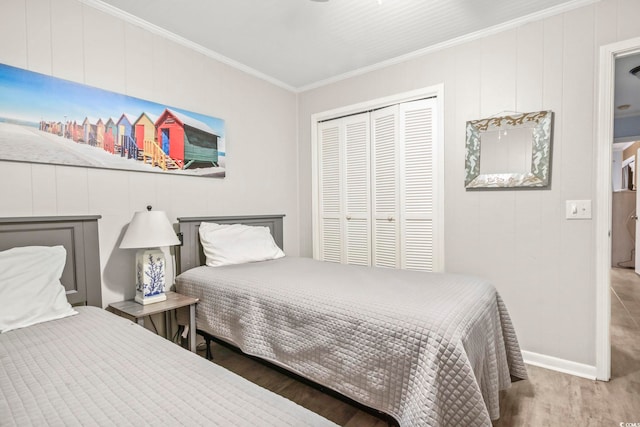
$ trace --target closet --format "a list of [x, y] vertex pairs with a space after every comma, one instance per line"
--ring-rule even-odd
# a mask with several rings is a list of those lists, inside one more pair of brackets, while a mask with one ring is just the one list
[[317, 126], [315, 182], [317, 199], [314, 204], [317, 219], [314, 223], [315, 257], [321, 260], [352, 264], [432, 271], [437, 260], [434, 250], [436, 209], [436, 161], [438, 114], [436, 97], [402, 103], [320, 122]]

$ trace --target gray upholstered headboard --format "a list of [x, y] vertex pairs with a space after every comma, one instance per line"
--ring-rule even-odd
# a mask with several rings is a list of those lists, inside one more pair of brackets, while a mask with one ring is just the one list
[[65, 288], [68, 301], [73, 305], [88, 305], [102, 307], [100, 269], [98, 237], [98, 224], [99, 214], [89, 216], [27, 217], [0, 218], [0, 251], [15, 247], [30, 246], [51, 246], [62, 245], [67, 250], [67, 258], [61, 281]]
[[277, 245], [283, 250], [283, 217], [286, 215], [258, 215], [254, 216], [233, 216], [211, 217], [184, 217], [178, 218], [179, 228], [183, 244], [178, 247], [176, 257], [178, 264], [177, 272], [180, 273], [192, 268], [205, 264], [205, 258], [199, 237], [199, 227], [201, 222], [213, 222], [223, 224], [242, 224], [254, 226], [264, 226], [268, 227]]

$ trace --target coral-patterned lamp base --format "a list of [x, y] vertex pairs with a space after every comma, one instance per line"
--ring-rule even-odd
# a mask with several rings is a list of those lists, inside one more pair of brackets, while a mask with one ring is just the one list
[[165, 289], [165, 260], [164, 253], [157, 247], [152, 249], [141, 249], [136, 252], [136, 292], [135, 301], [144, 305], [164, 301], [166, 300]]

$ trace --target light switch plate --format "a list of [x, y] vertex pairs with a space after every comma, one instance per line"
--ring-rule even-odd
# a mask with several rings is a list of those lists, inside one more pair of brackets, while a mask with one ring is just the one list
[[592, 219], [592, 213], [591, 200], [566, 200], [566, 219]]

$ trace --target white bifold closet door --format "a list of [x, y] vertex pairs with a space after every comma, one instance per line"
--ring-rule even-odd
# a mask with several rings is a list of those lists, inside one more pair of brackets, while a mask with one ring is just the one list
[[323, 122], [318, 125], [318, 140], [319, 230], [315, 230], [314, 237], [319, 239], [319, 258], [328, 261], [365, 265], [424, 270], [433, 270], [434, 158], [436, 99], [424, 99], [395, 105], [377, 110]]
[[320, 146], [319, 155], [320, 209], [321, 213], [320, 221], [321, 260], [363, 265], [371, 265], [370, 212], [370, 124], [368, 112], [322, 123], [318, 127]]

